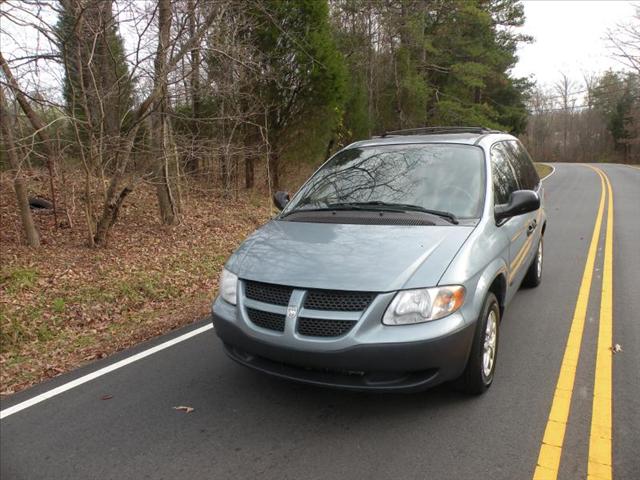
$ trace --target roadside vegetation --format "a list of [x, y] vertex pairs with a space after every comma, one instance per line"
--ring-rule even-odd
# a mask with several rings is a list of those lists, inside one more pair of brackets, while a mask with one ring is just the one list
[[[148, 185], [140, 186], [135, 197], [139, 200], [123, 207], [121, 222], [112, 232], [112, 244], [106, 249], [87, 249], [81, 229], [55, 226], [52, 211], [34, 213], [34, 221], [42, 236], [42, 248], [32, 249], [22, 244], [15, 204], [9, 201], [10, 181], [6, 174], [0, 177], [0, 185], [3, 203], [0, 207], [0, 240], [3, 247], [0, 253], [0, 370], [1, 394], [9, 394], [44, 378], [54, 376], [72, 367], [96, 359], [206, 316], [215, 293], [220, 270], [228, 255], [245, 236], [270, 217], [271, 208], [268, 196], [257, 192], [245, 192], [236, 199], [218, 199], [211, 201], [209, 192], [189, 191], [184, 196], [185, 211], [178, 226], [159, 227], [156, 216], [146, 205], [154, 203], [154, 189]], [[34, 189], [46, 189], [46, 176], [39, 181], [31, 178]], [[67, 218], [80, 223], [82, 213], [78, 210]]]
[[[570, 78], [561, 74], [558, 82], [551, 87], [537, 87], [532, 90], [529, 102], [531, 109], [526, 131], [522, 136], [532, 156], [539, 161], [586, 162], [610, 162], [640, 164], [640, 87], [640, 48], [637, 72], [626, 70], [606, 72], [600, 75], [586, 76], [583, 80]], [[640, 46], [640, 35], [637, 42]]]

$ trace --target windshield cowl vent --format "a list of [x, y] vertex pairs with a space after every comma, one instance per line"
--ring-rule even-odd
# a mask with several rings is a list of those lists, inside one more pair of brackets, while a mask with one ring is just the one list
[[[395, 212], [341, 211], [299, 211], [292, 213], [281, 219], [284, 221], [314, 223], [347, 224], [375, 225], [418, 226], [432, 226], [437, 224], [431, 219], [426, 217], [422, 214], [410, 212]], [[442, 225], [449, 224], [445, 221], [441, 221]]]

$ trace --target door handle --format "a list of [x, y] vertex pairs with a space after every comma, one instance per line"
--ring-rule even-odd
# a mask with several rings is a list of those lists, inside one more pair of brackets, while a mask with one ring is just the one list
[[529, 224], [527, 228], [527, 236], [529, 236], [535, 231], [537, 224], [537, 222], [534, 218]]

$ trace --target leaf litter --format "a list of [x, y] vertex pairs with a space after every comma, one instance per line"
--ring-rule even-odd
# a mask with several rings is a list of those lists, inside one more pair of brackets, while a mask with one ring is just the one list
[[[90, 361], [104, 357], [202, 318], [209, 314], [210, 304], [216, 292], [219, 273], [227, 257], [250, 232], [270, 218], [272, 209], [267, 192], [240, 192], [238, 199], [225, 199], [220, 191], [184, 190], [182, 223], [175, 226], [160, 226], [155, 214], [156, 198], [153, 186], [143, 184], [130, 195], [112, 232], [107, 249], [91, 249], [86, 246], [86, 229], [82, 208], [75, 209], [74, 228], [55, 228], [52, 214], [40, 213], [33, 216], [42, 237], [42, 247], [34, 250], [24, 246], [10, 175], [0, 172], [0, 330], [0, 395], [12, 394], [47, 378], [54, 377]], [[36, 194], [46, 195], [48, 178], [45, 174], [30, 179], [30, 189]], [[81, 175], [67, 175], [67, 181], [83, 182]], [[65, 209], [65, 198], [59, 198], [60, 210]]]

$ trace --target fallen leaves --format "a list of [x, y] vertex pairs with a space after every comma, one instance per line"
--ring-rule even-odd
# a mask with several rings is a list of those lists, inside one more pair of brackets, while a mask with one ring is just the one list
[[190, 413], [194, 411], [194, 409], [193, 407], [185, 406], [174, 406], [173, 408], [174, 410], [183, 411], [186, 413]]
[[[186, 189], [183, 197], [184, 213], [179, 226], [159, 227], [154, 208], [157, 202], [154, 187], [145, 184], [136, 189], [128, 199], [114, 228], [107, 249], [91, 249], [86, 246], [86, 225], [81, 207], [76, 209], [72, 229], [56, 229], [51, 215], [37, 215], [34, 219], [46, 244], [34, 251], [22, 245], [21, 229], [10, 178], [0, 172], [0, 225], [0, 265], [0, 395], [10, 394], [88, 362], [101, 358], [206, 316], [216, 289], [219, 272], [226, 258], [258, 223], [264, 223], [271, 215], [268, 194], [242, 193], [237, 200], [223, 198], [218, 191]], [[45, 194], [48, 190], [48, 174], [29, 179], [34, 194]], [[82, 182], [84, 177], [68, 172], [67, 183]], [[58, 191], [69, 191], [72, 186], [59, 184]], [[59, 202], [61, 210], [66, 205], [62, 195]], [[103, 188], [96, 180], [96, 190]]]

